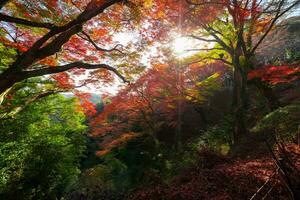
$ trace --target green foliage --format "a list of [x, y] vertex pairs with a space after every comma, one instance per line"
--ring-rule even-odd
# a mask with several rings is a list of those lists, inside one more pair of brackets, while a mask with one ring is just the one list
[[54, 82], [48, 79], [35, 78], [31, 78], [19, 83], [17, 83], [6, 92], [8, 93], [2, 93], [0, 96], [0, 119], [7, 118], [11, 118], [33, 101], [36, 100], [39, 95], [44, 94], [48, 91], [53, 91], [58, 90], [55, 86]]
[[220, 90], [221, 86], [221, 83], [218, 81], [220, 77], [220, 75], [219, 73], [215, 73], [207, 77], [203, 80], [196, 82], [196, 87], [194, 88], [187, 89], [186, 91], [189, 95], [185, 98], [187, 99], [199, 104], [204, 102], [207, 101], [207, 98], [214, 95], [213, 94], [214, 92]]
[[0, 44], [0, 73], [4, 71], [6, 69], [13, 63], [15, 59], [17, 54], [16, 50], [12, 48], [6, 47], [1, 43]]
[[130, 141], [125, 145], [115, 149], [110, 154], [98, 159], [102, 160], [102, 163], [94, 166], [84, 172], [76, 185], [68, 195], [67, 199], [81, 199], [78, 197], [83, 196], [87, 199], [123, 199], [124, 196], [137, 188], [146, 187], [160, 183], [169, 183], [171, 179], [183, 169], [190, 166], [196, 162], [198, 150], [192, 149], [189, 145], [184, 147], [184, 151], [176, 152], [171, 148], [161, 143], [160, 146], [155, 146], [155, 143], [151, 137], [147, 136], [141, 136]]
[[80, 179], [67, 196], [66, 199], [79, 199], [80, 195], [90, 199], [117, 199], [130, 190], [141, 184], [145, 184], [147, 181], [144, 176], [147, 171], [157, 171], [157, 164], [153, 146], [153, 143], [149, 137], [144, 137], [132, 140], [125, 145], [115, 149], [109, 154], [97, 160], [101, 160], [101, 164], [95, 165], [88, 169], [81, 175]]
[[229, 152], [230, 146], [232, 143], [232, 136], [233, 130], [232, 126], [233, 122], [233, 117], [231, 115], [224, 117], [218, 124], [209, 128], [208, 129], [208, 130], [201, 134], [199, 138], [194, 140], [191, 144], [194, 149], [198, 149], [207, 148], [215, 150], [216, 152], [220, 152], [222, 154], [226, 154]]
[[285, 49], [285, 57], [287, 61], [291, 62], [296, 61], [300, 61], [300, 52], [296, 51], [293, 51], [289, 49]]
[[111, 153], [118, 159], [127, 166], [128, 174], [130, 183], [130, 187], [133, 187], [144, 184], [148, 185], [151, 181], [151, 178], [155, 178], [152, 176], [160, 176], [160, 170], [163, 164], [163, 159], [162, 148], [156, 146], [155, 142], [152, 138], [148, 136], [140, 137], [128, 142], [125, 146], [121, 147], [113, 152]]
[[62, 195], [76, 180], [80, 172], [80, 160], [84, 152], [85, 139], [82, 133], [87, 128], [83, 123], [85, 119], [83, 113], [77, 111], [78, 102], [74, 99], [68, 99], [61, 95], [52, 95], [34, 102], [27, 107], [12, 119], [3, 120], [1, 125], [0, 144], [0, 197], [4, 199], [54, 199]]
[[113, 196], [118, 196], [122, 194], [127, 188], [128, 190], [129, 183], [127, 166], [123, 164], [120, 160], [115, 158], [111, 157], [105, 159], [105, 161], [101, 164], [96, 165], [91, 168], [86, 170], [81, 176], [79, 180], [76, 185], [74, 185], [70, 193], [65, 197], [68, 199], [75, 199], [82, 195], [91, 199], [114, 199]]
[[296, 103], [277, 109], [274, 111], [268, 114], [260, 120], [252, 130], [254, 132], [266, 132], [270, 131], [271, 133], [275, 131], [278, 135], [287, 140], [293, 140], [295, 136], [298, 129], [298, 127], [300, 123], [300, 102], [296, 102]]

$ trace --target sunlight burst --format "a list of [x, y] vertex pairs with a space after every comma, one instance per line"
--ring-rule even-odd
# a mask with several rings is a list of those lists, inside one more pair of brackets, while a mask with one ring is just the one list
[[187, 38], [181, 37], [179, 37], [175, 39], [173, 43], [173, 49], [174, 53], [176, 53], [178, 55], [183, 54], [186, 50], [188, 47], [189, 40]]
[[180, 36], [181, 37], [177, 37], [173, 40], [171, 48], [174, 53], [176, 57], [183, 58], [189, 56], [195, 52], [188, 51], [191, 50], [189, 49], [195, 48], [196, 43], [195, 42], [195, 41], [189, 38]]

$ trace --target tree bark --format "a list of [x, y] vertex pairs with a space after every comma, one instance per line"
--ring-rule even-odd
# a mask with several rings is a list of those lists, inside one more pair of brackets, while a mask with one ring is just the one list
[[9, 69], [1, 74], [0, 75], [0, 94], [4, 93], [4, 92], [10, 88], [16, 83], [21, 81], [25, 79], [25, 78], [22, 74], [17, 71], [10, 69]]
[[234, 79], [233, 98], [232, 107], [234, 115], [233, 134], [233, 144], [238, 143], [242, 135], [245, 135], [247, 131], [245, 123], [246, 108], [247, 104], [246, 87], [247, 83], [245, 66], [241, 65], [240, 60], [241, 53], [237, 52], [233, 55], [233, 59], [234, 75]]

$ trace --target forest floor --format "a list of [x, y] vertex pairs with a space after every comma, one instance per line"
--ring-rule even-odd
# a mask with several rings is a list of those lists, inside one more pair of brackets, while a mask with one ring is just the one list
[[[234, 157], [222, 156], [210, 151], [205, 151], [199, 152], [199, 163], [190, 168], [185, 170], [176, 177], [168, 184], [161, 184], [150, 187], [142, 188], [134, 192], [134, 195], [130, 198], [133, 200], [158, 200], [162, 199], [173, 200], [232, 200], [234, 199], [239, 200], [249, 199], [253, 200], [264, 199], [274, 199], [278, 200], [283, 199], [290, 199], [290, 194], [282, 178], [274, 160], [272, 158], [271, 154], [258, 147], [248, 146], [248, 153]], [[300, 172], [300, 147], [294, 144], [290, 144], [285, 146], [290, 158], [298, 170]], [[299, 173], [297, 174], [291, 174], [291, 178], [297, 176], [296, 180], [299, 184]]]

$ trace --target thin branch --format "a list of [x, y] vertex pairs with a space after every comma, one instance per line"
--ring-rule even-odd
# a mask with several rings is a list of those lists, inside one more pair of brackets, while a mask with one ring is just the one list
[[191, 38], [206, 42], [217, 42], [217, 40], [213, 39], [208, 39], [193, 35], [188, 35], [185, 37], [191, 37]]
[[270, 153], [276, 165], [280, 171], [282, 175], [283, 179], [283, 183], [286, 187], [288, 190], [290, 194], [292, 199], [294, 199], [294, 192], [292, 186], [291, 181], [285, 169], [282, 164], [278, 159], [273, 151], [271, 146], [267, 140], [267, 139], [264, 138], [264, 142], [265, 142]]
[[52, 74], [62, 72], [69, 70], [73, 68], [94, 69], [106, 69], [116, 74], [123, 82], [128, 83], [128, 81], [114, 68], [106, 64], [91, 64], [79, 62], [73, 62], [75, 63], [70, 63], [65, 65], [59, 66], [55, 66], [47, 67], [39, 69], [28, 71], [23, 71], [24, 75], [25, 73], [25, 78], [34, 77], [50, 74]]
[[1, 12], [0, 15], [0, 21], [8, 22], [17, 24], [26, 25], [26, 26], [42, 28], [51, 29], [57, 28], [58, 27], [53, 24], [49, 23], [36, 22], [30, 21], [23, 19], [10, 16], [2, 14]]
[[184, 51], [204, 51], [219, 50], [225, 50], [222, 48], [196, 48], [194, 49], [187, 49]]
[[17, 43], [17, 38], [16, 40], [17, 35], [16, 33], [16, 37], [13, 37], [11, 33], [7, 30], [5, 29], [7, 28], [1, 27], [1, 29], [5, 31], [9, 37], [10, 38], [16, 43]]
[[210, 25], [206, 25], [208, 26], [208, 30], [209, 29], [215, 33], [215, 34], [219, 34], [220, 36], [224, 37], [223, 33], [222, 32], [217, 30], [211, 26]]
[[269, 194], [273, 189], [274, 187], [273, 185], [267, 192], [261, 200], [264, 200]]
[[233, 51], [220, 37], [213, 32], [212, 32], [210, 28], [205, 26], [206, 25], [202, 25], [204, 29], [208, 32], [209, 32], [210, 35], [214, 37], [218, 44], [219, 43], [224, 49], [225, 50], [230, 54], [234, 53], [233, 52]]
[[76, 7], [79, 11], [82, 11], [82, 9], [78, 6], [76, 4], [73, 0], [71, 0], [72, 5]]
[[37, 95], [33, 95], [32, 97], [28, 99], [21, 105], [14, 108], [10, 111], [7, 113], [2, 114], [0, 115], [0, 119], [7, 119], [12, 118], [17, 114], [21, 112], [23, 110], [29, 105], [34, 102], [42, 98], [46, 97], [50, 95], [59, 93], [68, 91], [64, 89], [65, 90], [50, 90], [39, 93]]
[[83, 37], [79, 35], [78, 36], [85, 40], [89, 41], [97, 50], [105, 52], [109, 52], [116, 51], [122, 54], [126, 54], [117, 48], [119, 47], [123, 47], [123, 45], [119, 44], [115, 45], [113, 48], [109, 49], [102, 48], [98, 46], [86, 32], [82, 31], [81, 32], [82, 34], [86, 36], [86, 38]]
[[207, 60], [210, 60], [221, 61], [226, 64], [228, 65], [232, 65], [232, 63], [222, 58], [217, 58], [209, 56], [207, 57], [205, 57], [195, 61], [187, 63], [187, 65], [189, 65], [193, 64]]

